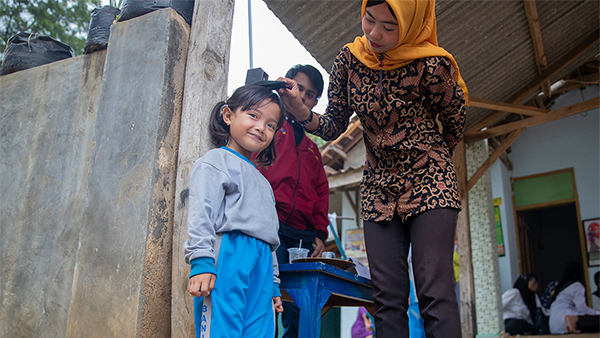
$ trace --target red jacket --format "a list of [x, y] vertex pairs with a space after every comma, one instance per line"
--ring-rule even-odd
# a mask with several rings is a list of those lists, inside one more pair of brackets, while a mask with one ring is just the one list
[[308, 136], [304, 135], [298, 147], [296, 147], [294, 130], [291, 124], [286, 120], [275, 136], [277, 158], [273, 165], [259, 169], [271, 184], [275, 197], [278, 216], [280, 221], [291, 227], [306, 230], [316, 230], [319, 238], [325, 241], [327, 237], [329, 220], [327, 215], [328, 211], [329, 193], [328, 183], [318, 147]]

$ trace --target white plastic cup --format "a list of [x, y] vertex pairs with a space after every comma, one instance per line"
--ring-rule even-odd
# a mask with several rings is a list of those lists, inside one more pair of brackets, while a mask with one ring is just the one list
[[324, 258], [335, 258], [335, 253], [333, 252], [326, 251], [322, 253], [321, 257]]
[[289, 248], [287, 249], [289, 253], [289, 263], [292, 263], [294, 260], [302, 258], [307, 258], [309, 250], [305, 248], [299, 248], [293, 247], [295, 248]]

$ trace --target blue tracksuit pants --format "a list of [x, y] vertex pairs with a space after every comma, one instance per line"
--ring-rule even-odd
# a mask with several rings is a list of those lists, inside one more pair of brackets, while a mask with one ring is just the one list
[[[246, 235], [238, 231], [234, 231], [223, 234], [218, 256], [216, 268], [217, 274], [214, 288], [211, 293], [212, 307], [212, 314], [210, 324], [210, 338], [233, 337], [266, 337], [270, 338], [274, 337], [274, 317], [272, 305], [273, 291], [273, 266], [272, 255], [269, 244], [261, 240]], [[194, 316], [197, 338], [207, 338], [203, 324], [203, 297], [194, 298]]]

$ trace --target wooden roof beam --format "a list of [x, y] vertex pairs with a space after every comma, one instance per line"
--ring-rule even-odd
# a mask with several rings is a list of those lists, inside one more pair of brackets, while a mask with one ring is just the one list
[[[326, 144], [321, 147], [321, 155], [324, 156], [327, 151], [328, 148], [333, 145], [337, 145], [343, 141], [350, 136], [357, 129], [361, 130], [362, 132], [362, 127], [360, 123], [360, 120], [356, 119], [356, 120], [351, 121], [347, 128], [345, 132], [340, 135], [339, 137], [332, 141], [327, 142]], [[354, 137], [351, 138], [354, 139]]]
[[456, 171], [458, 189], [461, 200], [462, 210], [458, 214], [456, 231], [458, 240], [460, 267], [460, 312], [462, 337], [475, 337], [475, 327], [476, 323], [475, 306], [475, 295], [471, 240], [470, 232], [468, 194], [467, 185], [467, 176], [466, 147], [465, 142], [461, 141], [456, 146], [453, 153], [453, 161]]
[[466, 133], [464, 138], [466, 143], [472, 143], [484, 139], [506, 134], [522, 128], [528, 128], [570, 116], [600, 107], [600, 96], [592, 99], [569, 106], [554, 110], [544, 115], [532, 117], [518, 121], [490, 128], [484, 131], [468, 132]]
[[503, 102], [487, 100], [478, 98], [471, 97], [470, 100], [470, 106], [494, 110], [501, 110], [505, 112], [511, 112], [513, 113], [534, 116], [542, 115], [549, 112], [551, 110], [534, 107]]
[[330, 150], [337, 154], [338, 155], [345, 161], [347, 158], [347, 154], [341, 147], [336, 144], [330, 144], [330, 145], [326, 147], [325, 151], [326, 153]]
[[[534, 0], [524, 0], [524, 5], [529, 25], [537, 64], [539, 73], [542, 73], [546, 69], [548, 65], [543, 46], [539, 18], [537, 10], [536, 1]], [[542, 83], [542, 89], [547, 97], [551, 97], [550, 81], [548, 80]]]
[[593, 74], [585, 75], [580, 77], [566, 80], [564, 84], [555, 90], [555, 94], [566, 92], [576, 89], [579, 89], [583, 87], [596, 84], [600, 84], [600, 77], [598, 72]]
[[[506, 102], [511, 103], [519, 103], [530, 94], [540, 87], [541, 84], [549, 79], [589, 50], [598, 43], [600, 31], [596, 30], [580, 43], [526, 85], [512, 95]], [[496, 120], [504, 115], [505, 111], [497, 111], [490, 114], [470, 128], [466, 133], [473, 133], [489, 126]]]
[[[495, 138], [488, 138], [489, 154], [490, 157], [499, 146], [500, 146], [501, 142], [500, 142]], [[504, 153], [500, 155], [500, 159], [504, 164], [509, 171], [513, 171], [513, 165], [507, 155], [507, 149]]]
[[502, 142], [498, 148], [496, 148], [492, 155], [488, 157], [488, 158], [467, 182], [467, 191], [469, 191], [485, 173], [516, 139], [526, 128], [521, 128], [510, 133], [506, 139]]
[[327, 165], [323, 165], [326, 175], [334, 175], [339, 173], [338, 171], [331, 167]]

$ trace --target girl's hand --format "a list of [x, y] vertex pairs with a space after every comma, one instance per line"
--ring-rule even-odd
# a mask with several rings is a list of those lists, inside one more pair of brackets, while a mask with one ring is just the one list
[[282, 313], [284, 310], [282, 304], [281, 297], [273, 297], [274, 308], [277, 314], [278, 313]]
[[299, 89], [297, 84], [294, 80], [286, 78], [279, 77], [276, 81], [283, 81], [287, 84], [292, 87], [292, 89], [282, 88], [278, 90], [278, 92], [284, 104], [286, 111], [293, 115], [298, 121], [302, 121], [308, 119], [310, 112], [310, 108], [306, 107], [302, 101]]
[[216, 277], [214, 274], [208, 273], [202, 273], [204, 274], [193, 275], [189, 280], [188, 288], [188, 292], [193, 296], [198, 297], [205, 296], [209, 296], [211, 291], [214, 289]]

